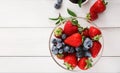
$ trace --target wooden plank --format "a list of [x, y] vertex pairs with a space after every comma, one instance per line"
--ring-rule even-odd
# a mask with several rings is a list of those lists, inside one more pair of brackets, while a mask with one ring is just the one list
[[[63, 16], [69, 16], [66, 11], [67, 7], [68, 8], [76, 12], [78, 16], [80, 16], [85, 17], [88, 12], [89, 12], [89, 8], [93, 3], [96, 0], [90, 0], [89, 3], [88, 3], [81, 8], [79, 8], [79, 6], [75, 4], [73, 4], [68, 0], [64, 0], [62, 8], [59, 10], [54, 9], [54, 6], [55, 0], [0, 0], [0, 27], [52, 27], [54, 26], [53, 22], [49, 21], [48, 18], [51, 17], [57, 17], [60, 12]], [[113, 1], [111, 0], [105, 0], [109, 2], [109, 4], [107, 6], [107, 10], [103, 13], [99, 15], [99, 19], [96, 21], [95, 22], [98, 26], [103, 27], [120, 27], [119, 23], [120, 9], [119, 10], [120, 1], [118, 0]]]
[[[60, 73], [64, 72], [71, 73], [73, 72], [67, 71], [65, 70], [60, 67], [53, 61], [51, 57], [18, 57], [20, 58], [16, 57], [0, 57], [0, 72], [56, 72], [54, 73], [58, 72], [56, 73], [62, 72]], [[116, 72], [116, 73], [120, 72], [120, 67], [119, 69], [120, 61], [120, 57], [102, 57], [97, 64], [90, 69], [91, 70], [85, 71], [81, 71], [81, 70], [75, 73], [86, 72], [91, 72], [89, 73], [94, 72], [92, 73], [96, 72], [94, 73], [99, 72]]]
[[[0, 56], [50, 56], [48, 45], [49, 38], [51, 31], [52, 33], [53, 28], [0, 28]], [[119, 50], [120, 52], [119, 46], [120, 36], [118, 31], [120, 31], [120, 28], [104, 29], [103, 27], [102, 32], [103, 30], [104, 42], [104, 49], [103, 56], [120, 56]]]

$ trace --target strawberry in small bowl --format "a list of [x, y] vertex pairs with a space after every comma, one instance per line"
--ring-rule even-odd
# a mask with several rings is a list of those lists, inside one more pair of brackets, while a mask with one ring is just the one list
[[103, 43], [103, 39], [101, 30], [94, 24], [90, 21], [88, 21], [84, 18], [80, 17], [74, 17], [76, 18], [69, 19], [62, 23], [57, 26], [53, 31], [50, 36], [49, 43], [49, 49], [52, 57], [57, 64], [61, 67], [68, 70], [78, 71], [83, 70], [87, 70], [94, 66], [100, 58], [102, 54], [104, 44]]

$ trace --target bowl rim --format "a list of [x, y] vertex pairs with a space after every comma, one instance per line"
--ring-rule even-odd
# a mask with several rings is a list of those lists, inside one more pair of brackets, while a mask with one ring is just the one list
[[82, 3], [82, 5], [86, 4], [89, 0], [86, 0], [86, 1]]
[[[55, 63], [56, 61], [56, 64], [60, 66], [62, 68], [68, 71], [70, 71], [74, 72], [76, 70], [69, 70], [61, 65], [61, 64], [58, 63], [54, 57], [54, 55], [52, 53], [51, 48], [51, 44], [50, 46], [51, 40], [52, 34], [53, 34], [55, 29], [64, 23], [62, 23], [61, 21], [61, 23], [56, 26], [55, 26], [50, 35], [49, 39], [49, 43], [47, 44], [49, 44], [49, 48], [50, 54], [52, 58], [54, 61]], [[99, 56], [101, 57], [98, 57], [98, 58], [92, 66], [91, 68], [90, 68], [84, 71], [91, 70], [89, 69], [93, 68], [94, 65], [95, 66], [98, 61], [99, 61], [103, 54], [104, 46], [104, 38], [102, 33], [101, 32], [102, 42], [103, 43], [102, 46], [101, 54]], [[72, 17], [75, 18], [82, 19], [91, 24], [92, 25], [93, 25], [99, 29], [101, 30], [96, 24], [89, 20], [88, 20], [84, 17]], [[81, 71], [81, 70], [82, 69], [78, 70]]]

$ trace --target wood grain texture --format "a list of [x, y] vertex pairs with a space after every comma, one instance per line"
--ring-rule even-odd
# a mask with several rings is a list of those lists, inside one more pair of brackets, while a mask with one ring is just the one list
[[[53, 29], [54, 28], [0, 28], [0, 56], [50, 56], [48, 44], [50, 35]], [[120, 56], [119, 50], [120, 52], [119, 46], [120, 36], [118, 31], [120, 31], [120, 28], [109, 29], [108, 27], [107, 29], [105, 28], [100, 29], [102, 30], [104, 38], [104, 49], [103, 56]], [[115, 34], [117, 35], [112, 35]]]
[[[0, 72], [13, 72], [11, 73], [16, 72], [22, 73], [26, 72], [24, 73], [28, 72], [26, 73], [31, 72], [29, 73], [33, 72], [37, 72], [41, 73], [45, 72], [50, 73], [56, 72], [54, 73], [72, 73], [74, 72], [67, 71], [58, 66], [52, 59], [51, 57], [18, 57], [20, 58], [16, 57], [3, 57], [1, 58], [0, 59], [0, 70], [1, 68]], [[101, 73], [104, 72], [113, 72], [115, 73], [120, 72], [120, 68], [119, 67], [120, 63], [118, 62], [120, 62], [120, 58], [116, 58], [112, 57], [108, 58], [106, 57], [102, 57], [98, 63], [89, 70], [87, 71], [81, 71], [81, 70], [77, 72], [74, 73], [78, 73], [83, 72], [91, 73], [91, 72], [95, 73], [98, 72], [96, 73], [101, 72]]]
[[[55, 72], [59, 73], [72, 73], [61, 68], [54, 62], [50, 56], [48, 45], [49, 37], [54, 27], [55, 27], [54, 22], [49, 20], [48, 18], [51, 17], [57, 17], [60, 12], [63, 16], [67, 17], [69, 16], [66, 11], [67, 7], [68, 8], [74, 11], [78, 16], [85, 17], [86, 15], [89, 11], [89, 7], [93, 4], [95, 0], [91, 0], [85, 5], [81, 8], [80, 9], [77, 5], [73, 4], [67, 0], [63, 0], [63, 5], [61, 9], [59, 10], [54, 9], [54, 6], [55, 0], [0, 0], [0, 73], [6, 72], [9, 73], [17, 72], [21, 73], [30, 72], [42, 72], [40, 73], [46, 72], [51, 73]], [[93, 22], [96, 24], [100, 27], [103, 33], [104, 39], [104, 51], [102, 57], [99, 61], [92, 69], [84, 72], [90, 73], [97, 73], [110, 72], [119, 73], [120, 71], [120, 67], [119, 69], [120, 63], [120, 50], [119, 46], [120, 36], [120, 27], [119, 23], [120, 9], [120, 0], [105, 0], [109, 2], [107, 6], [107, 10], [103, 13], [99, 15], [99, 19]], [[79, 71], [81, 72], [75, 72], [78, 73], [82, 72], [84, 71]]]
[[[85, 5], [81, 8], [75, 4], [73, 4], [68, 0], [64, 0], [62, 8], [59, 10], [54, 9], [54, 6], [55, 0], [0, 0], [0, 27], [52, 27], [55, 25], [50, 21], [47, 19], [50, 17], [57, 17], [60, 12], [63, 16], [69, 16], [66, 11], [67, 7], [68, 8], [72, 10], [76, 12], [78, 16], [80, 16], [85, 17], [86, 15], [89, 11], [90, 6], [94, 3], [95, 0], [91, 0]], [[118, 0], [112, 1], [114, 0], [105, 0], [109, 2], [107, 6], [107, 8], [105, 12], [99, 15], [99, 19], [93, 22], [95, 23], [100, 27], [120, 27], [119, 22], [120, 10], [119, 5], [120, 7], [120, 1]]]

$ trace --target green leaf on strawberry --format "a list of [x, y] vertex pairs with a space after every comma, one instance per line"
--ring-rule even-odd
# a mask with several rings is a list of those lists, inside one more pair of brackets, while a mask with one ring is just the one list
[[93, 63], [92, 59], [85, 57], [84, 57], [80, 58], [80, 60], [78, 62], [78, 67], [83, 70], [86, 70], [92, 67], [92, 61]]
[[73, 67], [72, 66], [72, 65], [66, 62], [64, 64], [67, 68], [69, 70], [73, 70], [75, 68]]
[[65, 55], [63, 54], [57, 54], [57, 58], [62, 59], [63, 59]]
[[84, 42], [85, 38], [85, 36], [82, 36], [82, 42]]
[[92, 59], [87, 59], [89, 60], [86, 60], [87, 65], [86, 65], [85, 69], [88, 69], [92, 67], [92, 61], [93, 63]]
[[54, 32], [55, 37], [59, 37], [57, 38], [61, 37], [63, 31], [62, 28], [56, 28]]
[[98, 35], [94, 37], [93, 40], [95, 41], [99, 41], [99, 39], [103, 36], [100, 35]]

